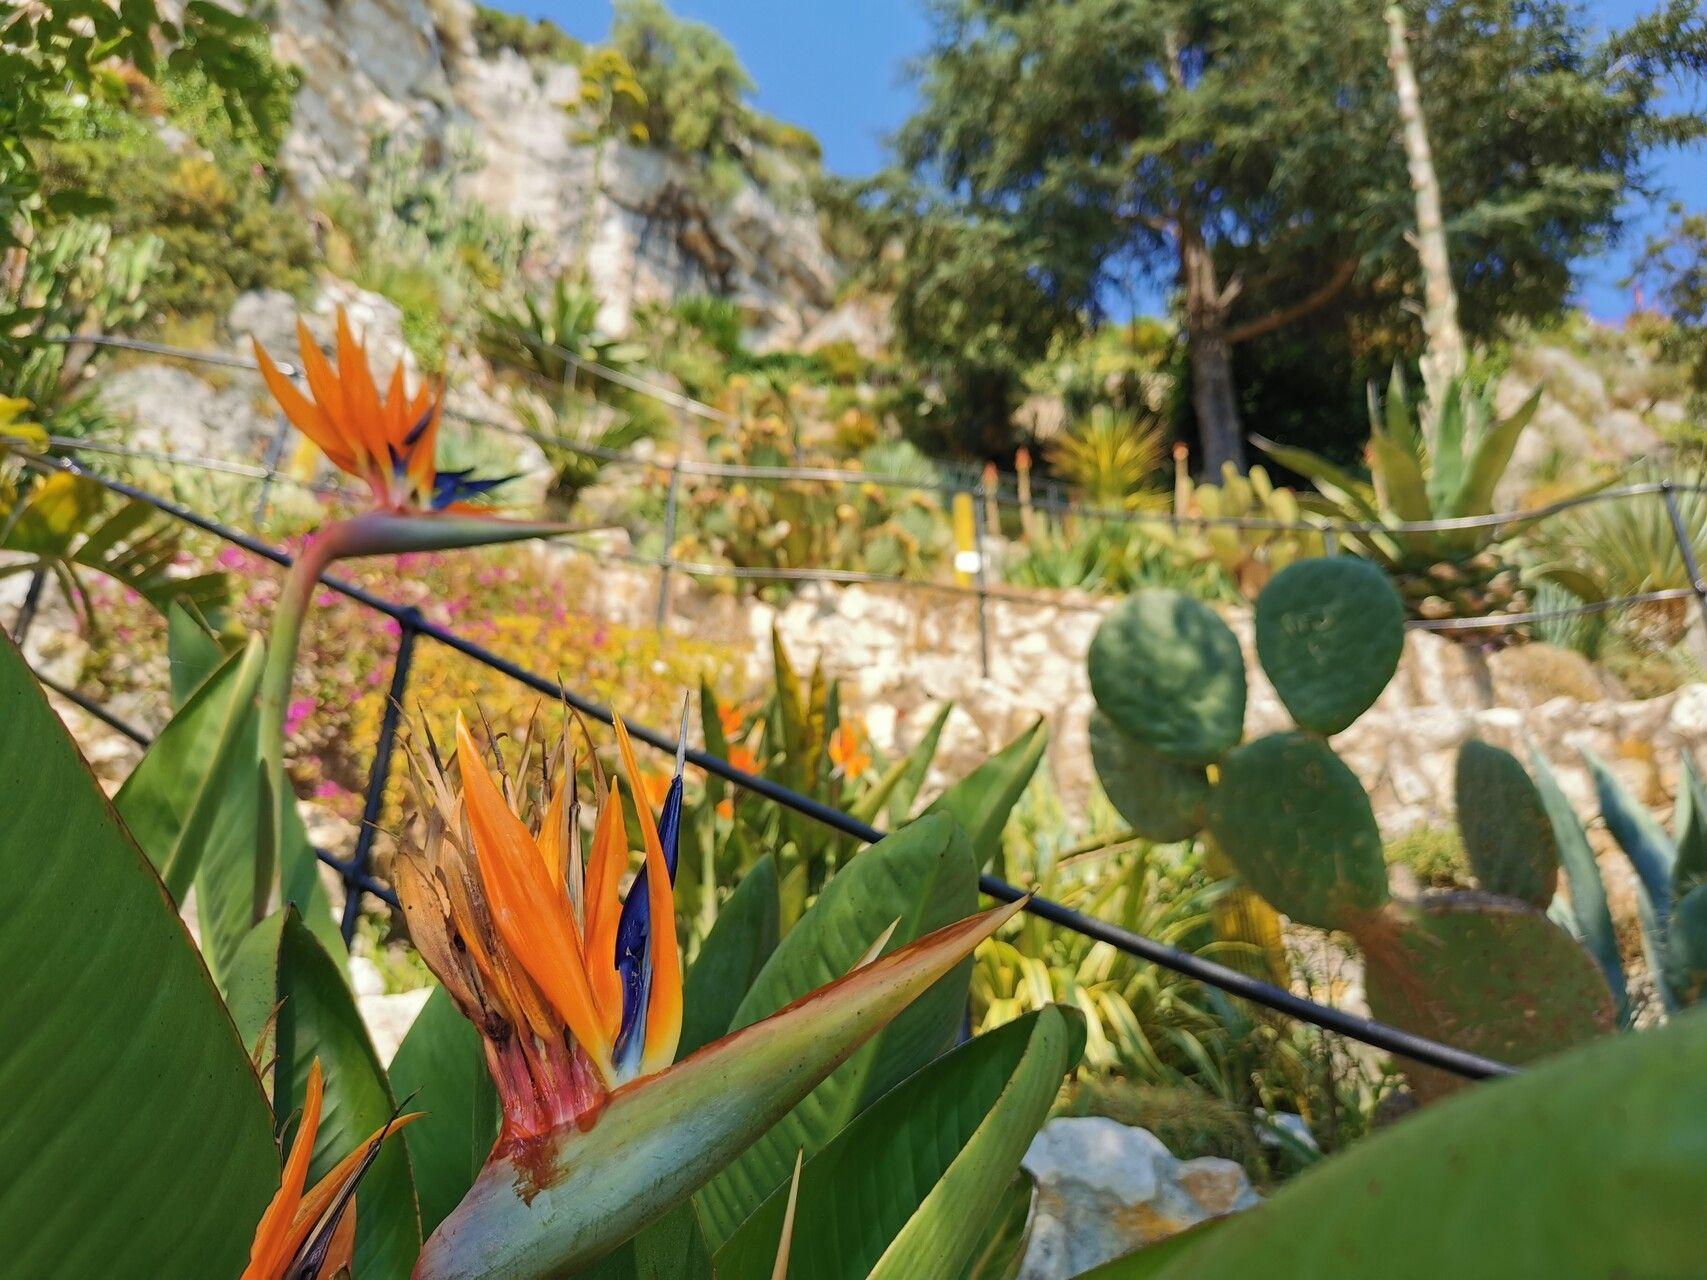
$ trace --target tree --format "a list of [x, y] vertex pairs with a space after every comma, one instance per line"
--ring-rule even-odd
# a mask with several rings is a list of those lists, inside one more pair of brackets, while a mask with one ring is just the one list
[[[1417, 260], [1405, 237], [1416, 224], [1381, 5], [1358, 0], [939, 0], [934, 42], [917, 69], [922, 107], [895, 138], [897, 173], [922, 185], [940, 207], [1014, 228], [1017, 238], [1047, 250], [1032, 266], [1056, 313], [1099, 315], [1110, 295], [1172, 283], [1186, 347], [1203, 465], [1242, 459], [1242, 423], [1234, 357], [1241, 347], [1281, 340], [1300, 323], [1337, 310], [1357, 342], [1415, 343], [1415, 323], [1394, 313], [1417, 294]], [[1652, 148], [1701, 136], [1702, 116], [1661, 106], [1664, 75], [1699, 71], [1707, 60], [1700, 15], [1692, 0], [1674, 0], [1625, 31], [1596, 42], [1577, 8], [1563, 0], [1414, 0], [1405, 7], [1421, 101], [1427, 106], [1466, 336], [1491, 331], [1506, 314], [1545, 314], [1569, 296], [1572, 261], [1621, 229], [1625, 196], [1644, 189]], [[901, 289], [957, 287], [930, 263], [906, 265]]]
[[1649, 238], [1629, 282], [1652, 286], [1654, 301], [1671, 322], [1660, 338], [1662, 354], [1684, 366], [1697, 405], [1707, 405], [1707, 213], [1687, 211], [1676, 204], [1671, 209], [1671, 222], [1662, 232]]
[[77, 95], [120, 102], [128, 91], [119, 70], [127, 65], [144, 78], [154, 77], [163, 49], [171, 67], [203, 76], [234, 133], [276, 135], [289, 119], [289, 91], [280, 96], [276, 78], [263, 73], [268, 54], [264, 30], [253, 21], [208, 0], [189, 0], [179, 21], [163, 20], [153, 0], [127, 0], [120, 6], [101, 0], [9, 0], [0, 16], [0, 81], [7, 89], [0, 97], [0, 250], [15, 246], [28, 234], [27, 221], [39, 214], [56, 215], [93, 212], [103, 205], [98, 193], [64, 189], [44, 199], [37, 147], [74, 129], [77, 118], [70, 101]]

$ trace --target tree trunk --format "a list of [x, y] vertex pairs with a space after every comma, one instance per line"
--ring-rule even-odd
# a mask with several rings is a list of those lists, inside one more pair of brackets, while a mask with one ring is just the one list
[[1213, 478], [1219, 476], [1224, 463], [1231, 462], [1241, 474], [1246, 468], [1242, 423], [1239, 414], [1231, 361], [1231, 346], [1227, 336], [1226, 313], [1230, 299], [1218, 284], [1212, 256], [1197, 227], [1183, 224], [1180, 230], [1180, 271], [1185, 300], [1185, 318], [1193, 387], [1192, 400], [1200, 438], [1202, 471]]
[[1421, 362], [1425, 381], [1433, 399], [1448, 380], [1462, 374], [1466, 367], [1466, 349], [1458, 318], [1457, 298], [1451, 275], [1444, 224], [1441, 194], [1406, 34], [1402, 6], [1393, 3], [1385, 11], [1389, 40], [1388, 61], [1394, 77], [1410, 178], [1415, 197], [1417, 216], [1416, 245], [1424, 277], [1424, 327], [1426, 350]]

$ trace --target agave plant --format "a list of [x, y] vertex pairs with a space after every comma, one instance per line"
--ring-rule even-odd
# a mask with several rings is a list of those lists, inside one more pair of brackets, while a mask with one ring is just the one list
[[625, 370], [641, 362], [641, 348], [604, 334], [598, 323], [599, 299], [591, 290], [569, 278], [560, 276], [547, 292], [527, 295], [515, 302], [500, 301], [485, 308], [478, 337], [481, 352], [498, 365], [524, 370], [549, 384], [584, 386], [597, 399], [621, 394], [621, 388], [602, 379], [581, 380], [577, 360]]
[[[1412, 410], [1400, 372], [1395, 370], [1384, 404], [1372, 384], [1370, 394], [1369, 482], [1315, 453], [1256, 437], [1256, 443], [1278, 462], [1314, 481], [1318, 491], [1317, 509], [1343, 522], [1379, 526], [1371, 532], [1347, 532], [1346, 541], [1390, 574], [1411, 616], [1427, 619], [1472, 618], [1524, 611], [1526, 606], [1517, 570], [1500, 551], [1501, 527], [1488, 525], [1420, 531], [1400, 527], [1411, 523], [1460, 520], [1493, 514], [1494, 495], [1519, 439], [1540, 404], [1539, 388], [1511, 415], [1500, 417], [1493, 408], [1491, 388], [1476, 389], [1462, 376], [1450, 380], [1420, 415]], [[1487, 640], [1501, 631], [1454, 630], [1454, 637]]]
[[1047, 457], [1054, 470], [1082, 500], [1094, 506], [1135, 508], [1156, 505], [1161, 495], [1150, 485], [1166, 456], [1166, 429], [1158, 418], [1142, 418], [1100, 405], [1051, 444]]

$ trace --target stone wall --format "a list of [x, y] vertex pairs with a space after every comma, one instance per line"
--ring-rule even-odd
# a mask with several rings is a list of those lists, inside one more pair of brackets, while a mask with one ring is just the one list
[[[677, 587], [670, 603], [673, 630], [745, 645], [751, 684], [768, 681], [772, 623], [800, 666], [818, 662], [844, 682], [844, 697], [864, 715], [875, 743], [886, 752], [911, 745], [944, 701], [956, 704], [942, 738], [934, 784], [961, 775], [1041, 716], [1051, 725], [1049, 766], [1054, 782], [1071, 805], [1082, 806], [1094, 785], [1087, 726], [1092, 704], [1084, 658], [1096, 626], [1115, 601], [1077, 593], [1054, 593], [1051, 601], [992, 598], [988, 605], [990, 674], [980, 673], [977, 609], [968, 598], [885, 587], [813, 585], [780, 607]], [[1707, 745], [1707, 684], [1692, 684], [1662, 698], [1626, 699], [1610, 679], [1577, 654], [1537, 643], [1486, 655], [1428, 633], [1410, 632], [1398, 673], [1376, 705], [1333, 742], [1369, 789], [1384, 833], [1390, 840], [1418, 826], [1449, 825], [1453, 817], [1453, 773], [1458, 747], [1472, 735], [1523, 754], [1531, 744], [1548, 757], [1570, 799], [1586, 817], [1599, 811], [1580, 751], [1587, 746], [1612, 762], [1639, 797], [1658, 810], [1669, 806], [1681, 754]], [[1245, 648], [1249, 675], [1248, 736], [1289, 727], [1290, 721], [1256, 661], [1249, 612], [1229, 609], [1226, 616]], [[649, 625], [656, 598], [656, 573], [629, 569], [601, 574], [605, 597], [592, 606], [633, 625]]]

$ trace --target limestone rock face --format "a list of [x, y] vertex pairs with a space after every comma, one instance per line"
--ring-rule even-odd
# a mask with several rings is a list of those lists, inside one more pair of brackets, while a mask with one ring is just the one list
[[1154, 1134], [1101, 1117], [1055, 1118], [1036, 1136], [1021, 1165], [1035, 1182], [1030, 1237], [1020, 1273], [1021, 1280], [1064, 1280], [1212, 1217], [1252, 1207], [1260, 1201], [1237, 1162], [1209, 1157], [1180, 1162]]
[[374, 133], [381, 131], [445, 146], [466, 139], [478, 164], [467, 193], [535, 230], [547, 267], [583, 266], [604, 304], [603, 324], [620, 333], [639, 303], [707, 292], [733, 299], [749, 315], [755, 346], [797, 343], [833, 304], [839, 270], [822, 242], [803, 176], [780, 154], [761, 157], [771, 176], [763, 187], [744, 175], [731, 191], [712, 193], [693, 167], [649, 149], [584, 141], [565, 105], [577, 101], [578, 72], [569, 64], [535, 65], [510, 50], [483, 58], [471, 38], [473, 7], [467, 0], [280, 0], [272, 19], [276, 50], [304, 71], [285, 160], [298, 185], [309, 191], [331, 182], [361, 179]]

